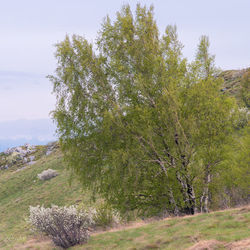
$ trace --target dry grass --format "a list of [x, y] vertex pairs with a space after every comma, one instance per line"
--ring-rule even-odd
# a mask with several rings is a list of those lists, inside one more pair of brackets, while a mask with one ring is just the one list
[[37, 236], [37, 237], [30, 239], [23, 244], [19, 244], [13, 247], [13, 250], [27, 250], [25, 249], [34, 250], [39, 250], [37, 249], [46, 250], [57, 249], [53, 244], [49, 238], [40, 236], [41, 237]]
[[249, 250], [250, 248], [250, 238], [249, 238], [247, 239], [246, 239], [238, 241], [231, 243], [226, 243], [215, 240], [206, 240], [197, 242], [196, 244], [188, 248], [188, 250], [212, 250], [219, 249], [238, 250]]
[[223, 243], [216, 240], [203, 240], [198, 242], [194, 245], [188, 248], [188, 250], [212, 250], [217, 248], [223, 244]]
[[249, 250], [250, 248], [250, 238], [246, 239], [238, 241], [228, 244], [225, 245], [226, 249], [242, 250]]

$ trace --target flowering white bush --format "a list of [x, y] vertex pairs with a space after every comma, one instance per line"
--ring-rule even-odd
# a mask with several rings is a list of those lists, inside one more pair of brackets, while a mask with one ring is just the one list
[[53, 205], [51, 208], [45, 208], [42, 206], [38, 206], [34, 207], [30, 206], [30, 211], [29, 222], [34, 226], [36, 230], [47, 234], [53, 241], [55, 245], [59, 246], [63, 248], [67, 248], [74, 245], [83, 243], [87, 241], [89, 237], [89, 228], [93, 223], [93, 217], [91, 213], [86, 211], [78, 211], [75, 206], [65, 207], [61, 207]]
[[248, 109], [249, 108], [244, 107], [246, 108], [241, 108], [239, 109], [239, 113], [238, 124], [237, 124], [239, 128], [241, 128], [245, 127], [248, 123], [250, 119], [250, 113]]
[[40, 180], [48, 180], [52, 178], [57, 176], [58, 175], [57, 171], [50, 169], [46, 169], [48, 170], [45, 170], [41, 173], [37, 175]]

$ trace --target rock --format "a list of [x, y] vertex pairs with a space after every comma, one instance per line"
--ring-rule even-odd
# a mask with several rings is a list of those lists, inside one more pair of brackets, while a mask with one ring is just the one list
[[20, 152], [19, 153], [23, 152], [23, 149], [21, 147], [18, 147], [14, 148], [16, 152]]
[[8, 148], [7, 150], [3, 152], [5, 155], [8, 155], [14, 152], [14, 148]]
[[9, 166], [7, 164], [5, 165], [0, 166], [0, 170], [4, 170], [9, 168]]
[[5, 151], [3, 153], [1, 156], [0, 170], [2, 170], [10, 168], [16, 164], [18, 164], [19, 169], [23, 169], [29, 165], [32, 165], [36, 163], [35, 158], [36, 160], [36, 156], [32, 155], [33, 152], [37, 152], [38, 148], [27, 143], [23, 146], [20, 146], [9, 148]]
[[27, 165], [32, 165], [36, 163], [36, 161], [30, 161], [32, 162], [28, 162]]
[[47, 156], [51, 154], [52, 152], [52, 150], [47, 150], [46, 154]]
[[35, 148], [35, 146], [31, 146], [30, 144], [26, 143], [23, 147], [19, 146], [17, 147], [9, 148], [5, 151], [4, 152], [5, 155], [9, 155], [13, 153], [17, 153], [21, 155], [22, 156], [26, 156], [26, 155], [36, 151]]
[[35, 156], [30, 156], [29, 159], [32, 163], [33, 160], [34, 162]]
[[47, 145], [47, 149], [46, 154], [47, 156], [51, 154], [56, 147], [58, 145], [54, 142], [49, 143]]
[[57, 176], [58, 174], [56, 170], [50, 169], [46, 169], [48, 170], [45, 170], [41, 173], [37, 175], [40, 180], [48, 180]]
[[32, 147], [29, 143], [25, 143], [24, 146], [27, 150], [28, 149]]

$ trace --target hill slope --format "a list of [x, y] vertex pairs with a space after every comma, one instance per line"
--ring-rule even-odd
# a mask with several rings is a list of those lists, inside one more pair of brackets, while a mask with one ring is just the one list
[[[231, 242], [237, 242], [250, 236], [250, 207], [240, 209], [230, 210], [208, 214], [203, 214], [195, 216], [190, 216], [168, 219], [152, 223], [141, 227], [124, 230], [97, 235], [91, 238], [89, 244], [74, 249], [154, 249], [185, 249], [191, 246], [196, 245], [195, 249], [199, 249], [198, 246], [203, 244], [212, 245], [214, 250], [217, 247], [224, 247], [227, 249], [234, 244]], [[244, 240], [245, 248], [241, 249], [247, 249], [246, 244], [247, 244], [250, 250], [250, 237], [248, 241]], [[206, 249], [203, 245], [202, 249]]]
[[[27, 218], [29, 206], [43, 205], [48, 207], [52, 204], [61, 205], [68, 205], [82, 203], [88, 206], [91, 202], [89, 193], [81, 189], [80, 184], [76, 181], [69, 185], [70, 174], [67, 170], [63, 162], [61, 153], [56, 143], [45, 146], [38, 146], [30, 147], [26, 145], [15, 150], [4, 153], [0, 153], [0, 249], [12, 249], [16, 245], [20, 246], [34, 236], [25, 220]], [[158, 248], [175, 249], [180, 246], [174, 244], [183, 244], [183, 247], [190, 246], [197, 241], [214, 239], [229, 242], [244, 239], [250, 236], [247, 232], [247, 224], [250, 214], [249, 209], [245, 210], [231, 210], [218, 214], [206, 214], [188, 218], [177, 218], [167, 221], [156, 222], [141, 228], [131, 229], [124, 231], [102, 234], [93, 236], [88, 245], [84, 246], [90, 249], [102, 249], [102, 245], [106, 245], [108, 249], [113, 248], [118, 248], [125, 249], [129, 248], [140, 249]], [[239, 71], [226, 71], [221, 74], [225, 79], [225, 91], [238, 97], [240, 88], [240, 80], [245, 71], [244, 69]], [[56, 170], [60, 175], [48, 181], [40, 181], [36, 175], [49, 168]], [[50, 250], [51, 245], [48, 242]], [[44, 246], [40, 249], [45, 249]]]
[[[83, 202], [86, 206], [91, 203], [90, 196], [86, 191], [82, 190], [80, 184], [74, 181], [70, 187], [68, 180], [70, 179], [70, 174], [65, 167], [60, 151], [56, 146], [50, 151], [49, 146], [36, 146], [36, 150], [28, 155], [35, 157], [33, 164], [22, 163], [22, 161], [14, 160], [13, 165], [10, 164], [8, 169], [0, 170], [0, 249], [55, 249], [50, 240], [42, 238], [31, 231], [29, 226], [25, 220], [28, 216], [28, 210], [30, 205], [34, 206], [41, 205], [50, 206], [51, 204], [64, 205], [76, 204]], [[192, 249], [205, 249], [198, 246], [210, 246], [210, 249], [247, 249], [250, 244], [249, 240], [250, 235], [249, 231], [250, 219], [250, 207], [247, 207], [219, 212], [186, 217], [180, 217], [158, 221], [146, 225], [143, 220], [131, 228], [127, 228], [114, 232], [106, 232], [99, 234], [94, 234], [91, 238], [88, 244], [74, 247], [73, 249], [154, 249], [185, 249], [194, 245], [197, 247]], [[47, 181], [42, 181], [37, 178], [37, 174], [48, 168], [55, 169], [60, 175]], [[3, 162], [4, 157], [2, 153], [0, 157]], [[243, 244], [243, 248], [238, 247]], [[19, 155], [14, 154], [16, 158]], [[232, 248], [235, 244], [236, 248]]]
[[[53, 149], [52, 153], [46, 156], [47, 148], [49, 146], [38, 146], [35, 151], [28, 155], [26, 158], [31, 157], [35, 157], [31, 165], [31, 162], [25, 163], [16, 155], [10, 155], [8, 160], [13, 159], [12, 163], [8, 163], [9, 168], [7, 169], [0, 170], [0, 248], [6, 248], [11, 246], [15, 243], [26, 241], [26, 238], [32, 234], [25, 220], [28, 215], [29, 206], [34, 206], [39, 205], [50, 206], [51, 204], [64, 205], [76, 204], [82, 201], [82, 199], [89, 203], [89, 195], [85, 192], [83, 193], [79, 183], [74, 183], [74, 181], [70, 187], [69, 183], [70, 173], [67, 171], [63, 162], [61, 154], [58, 148]], [[36, 175], [49, 168], [56, 170], [59, 174], [58, 176], [50, 180], [46, 181], [39, 180]], [[0, 156], [0, 162], [4, 159], [3, 152]]]
[[[108, 232], [93, 234], [87, 244], [76, 246], [71, 248], [72, 250], [89, 249], [87, 250], [108, 249], [156, 249], [167, 249], [171, 250], [176, 249], [180, 250], [185, 249], [195, 250], [214, 249], [230, 249], [245, 250], [250, 249], [250, 206], [207, 214], [200, 214], [193, 216], [177, 217], [149, 223], [139, 222], [139, 223], [121, 228], [111, 230]], [[13, 249], [54, 249], [54, 247], [48, 239], [38, 237], [17, 246]]]

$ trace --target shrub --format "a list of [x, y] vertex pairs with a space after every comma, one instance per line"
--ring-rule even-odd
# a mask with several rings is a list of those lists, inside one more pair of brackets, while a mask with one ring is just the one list
[[42, 173], [38, 174], [38, 178], [41, 180], [48, 180], [52, 178], [57, 176], [58, 175], [57, 171], [50, 169], [46, 169], [48, 170], [44, 170]]
[[109, 206], [106, 204], [101, 204], [93, 211], [95, 211], [93, 214], [93, 219], [96, 226], [106, 227], [111, 226], [120, 222], [121, 222], [121, 218], [119, 212], [113, 209]]
[[86, 242], [89, 237], [89, 228], [93, 223], [93, 221], [91, 213], [82, 210], [78, 211], [75, 206], [65, 207], [59, 207], [54, 205], [50, 208], [45, 208], [42, 206], [30, 207], [30, 212], [29, 221], [34, 227], [38, 231], [42, 232], [46, 234], [51, 238], [55, 245], [65, 248]]

